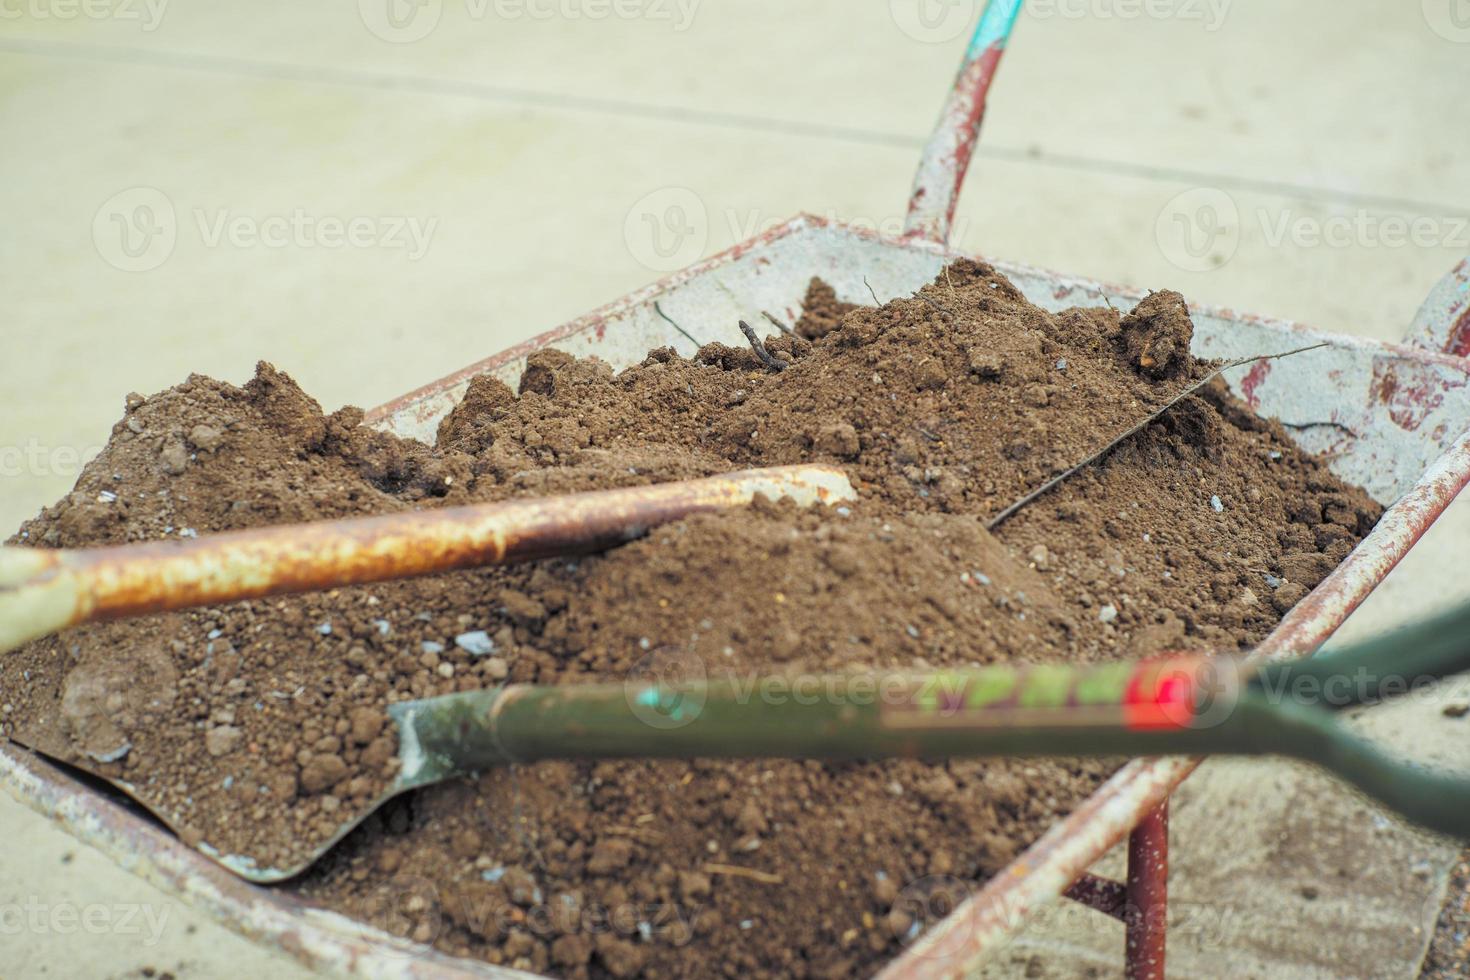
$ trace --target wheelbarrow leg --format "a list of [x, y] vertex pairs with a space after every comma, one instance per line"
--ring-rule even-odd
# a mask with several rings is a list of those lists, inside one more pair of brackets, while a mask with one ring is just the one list
[[1164, 801], [1139, 823], [1131, 833], [1128, 846], [1127, 891], [1124, 919], [1126, 928], [1125, 975], [1129, 980], [1164, 980], [1168, 907], [1167, 885], [1168, 871], [1168, 800]]

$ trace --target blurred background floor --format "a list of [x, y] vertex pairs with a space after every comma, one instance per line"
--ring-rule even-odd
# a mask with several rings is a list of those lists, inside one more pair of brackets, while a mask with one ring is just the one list
[[[0, 385], [0, 526], [13, 527], [70, 488], [84, 458], [104, 441], [129, 391], [156, 392], [195, 371], [242, 383], [263, 358], [292, 374], [327, 407], [377, 404], [649, 282], [673, 257], [686, 265], [802, 210], [892, 231], [900, 227], [914, 165], [980, 5], [969, 0], [726, 0], [467, 0], [225, 4], [192, 0], [24, 0], [0, 9]], [[1153, 288], [1359, 336], [1398, 338], [1432, 285], [1470, 250], [1470, 128], [1462, 124], [1470, 74], [1470, 11], [1463, 0], [1156, 0], [1030, 0], [1002, 69], [955, 227], [962, 250]], [[1284, 763], [1211, 763], [1181, 798], [1175, 832], [1177, 894], [1230, 902], [1228, 942], [1179, 942], [1178, 975], [1412, 975], [1454, 849], [1381, 819], [1332, 783]], [[154, 910], [158, 934], [61, 935], [50, 925], [6, 931], [0, 975], [132, 976], [145, 968], [198, 977], [293, 969], [137, 882], [6, 799], [0, 802], [0, 910], [94, 904]], [[1470, 502], [1458, 504], [1348, 626], [1363, 633], [1470, 594], [1470, 583], [1443, 570], [1464, 561]], [[1037, 923], [996, 969], [1117, 974], [1120, 933], [1067, 914]], [[1430, 755], [1467, 730], [1433, 705], [1396, 712], [1385, 734]], [[1350, 859], [1327, 892], [1280, 872], [1317, 832]], [[1203, 201], [1226, 219], [1198, 253], [1170, 234], [1177, 220], [1198, 221]], [[1364, 942], [1333, 947], [1322, 934], [1363, 925]], [[1407, 218], [1426, 232], [1408, 245], [1393, 233]], [[670, 199], [687, 205], [679, 223], [664, 223]]]

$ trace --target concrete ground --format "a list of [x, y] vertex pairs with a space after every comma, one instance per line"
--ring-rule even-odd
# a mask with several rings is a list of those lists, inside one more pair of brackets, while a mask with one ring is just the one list
[[[129, 391], [155, 392], [197, 371], [241, 383], [261, 357], [289, 371], [327, 406], [376, 404], [582, 312], [803, 209], [894, 230], [901, 221], [913, 165], [962, 51], [972, 1], [758, 0], [449, 0], [223, 4], [193, 0], [9, 0], [0, 5], [0, 385], [0, 526], [10, 528], [70, 488], [84, 456], [104, 440]], [[1470, 250], [1470, 128], [1462, 124], [1470, 73], [1470, 11], [1463, 0], [1149, 0], [1031, 0], [1004, 65], [955, 227], [963, 249], [1295, 319], [1338, 332], [1396, 339], [1433, 283]], [[1174, 932], [1178, 976], [1413, 975], [1454, 849], [1391, 823], [1331, 781], [1286, 763], [1209, 763], [1176, 806], [1174, 892], [1196, 916]], [[0, 802], [0, 976], [295, 975], [292, 963], [254, 948], [142, 884], [6, 799]], [[1470, 500], [1456, 506], [1350, 624], [1361, 634], [1470, 595], [1462, 565], [1470, 522]], [[1042, 919], [1003, 955], [996, 971], [1117, 974], [1120, 933], [1109, 923], [1058, 913]], [[1374, 724], [1398, 745], [1463, 763], [1464, 725], [1421, 702]], [[1176, 222], [1232, 214], [1207, 256], [1178, 235]], [[1394, 221], [1424, 218], [1417, 243], [1396, 240]]]

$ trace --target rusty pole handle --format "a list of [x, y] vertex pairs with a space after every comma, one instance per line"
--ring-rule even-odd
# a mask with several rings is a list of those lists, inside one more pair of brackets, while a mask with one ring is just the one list
[[654, 526], [693, 514], [747, 505], [759, 494], [808, 506], [856, 499], [842, 470], [825, 466], [786, 466], [662, 484], [360, 518], [226, 532], [195, 539], [173, 540], [80, 550], [0, 548], [0, 653], [67, 626], [86, 622], [279, 594], [304, 592], [603, 549], [641, 536]]
[[976, 144], [985, 108], [986, 98], [1022, 6], [1022, 0], [987, 0], [951, 91], [946, 98], [940, 117], [923, 151], [913, 183], [904, 230], [905, 237], [922, 239], [941, 245], [947, 245], [960, 192]]

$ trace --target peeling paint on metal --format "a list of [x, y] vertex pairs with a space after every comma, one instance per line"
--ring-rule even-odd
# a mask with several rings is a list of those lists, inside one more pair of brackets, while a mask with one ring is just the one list
[[1396, 425], [1408, 432], [1416, 431], [1428, 416], [1443, 404], [1444, 388], [1439, 379], [1419, 365], [1395, 359], [1374, 358], [1370, 396], [1386, 407], [1389, 416]]
[[1240, 383], [1241, 395], [1248, 405], [1254, 409], [1260, 406], [1256, 391], [1271, 373], [1273, 362], [1268, 360], [1262, 360], [1255, 363]]

